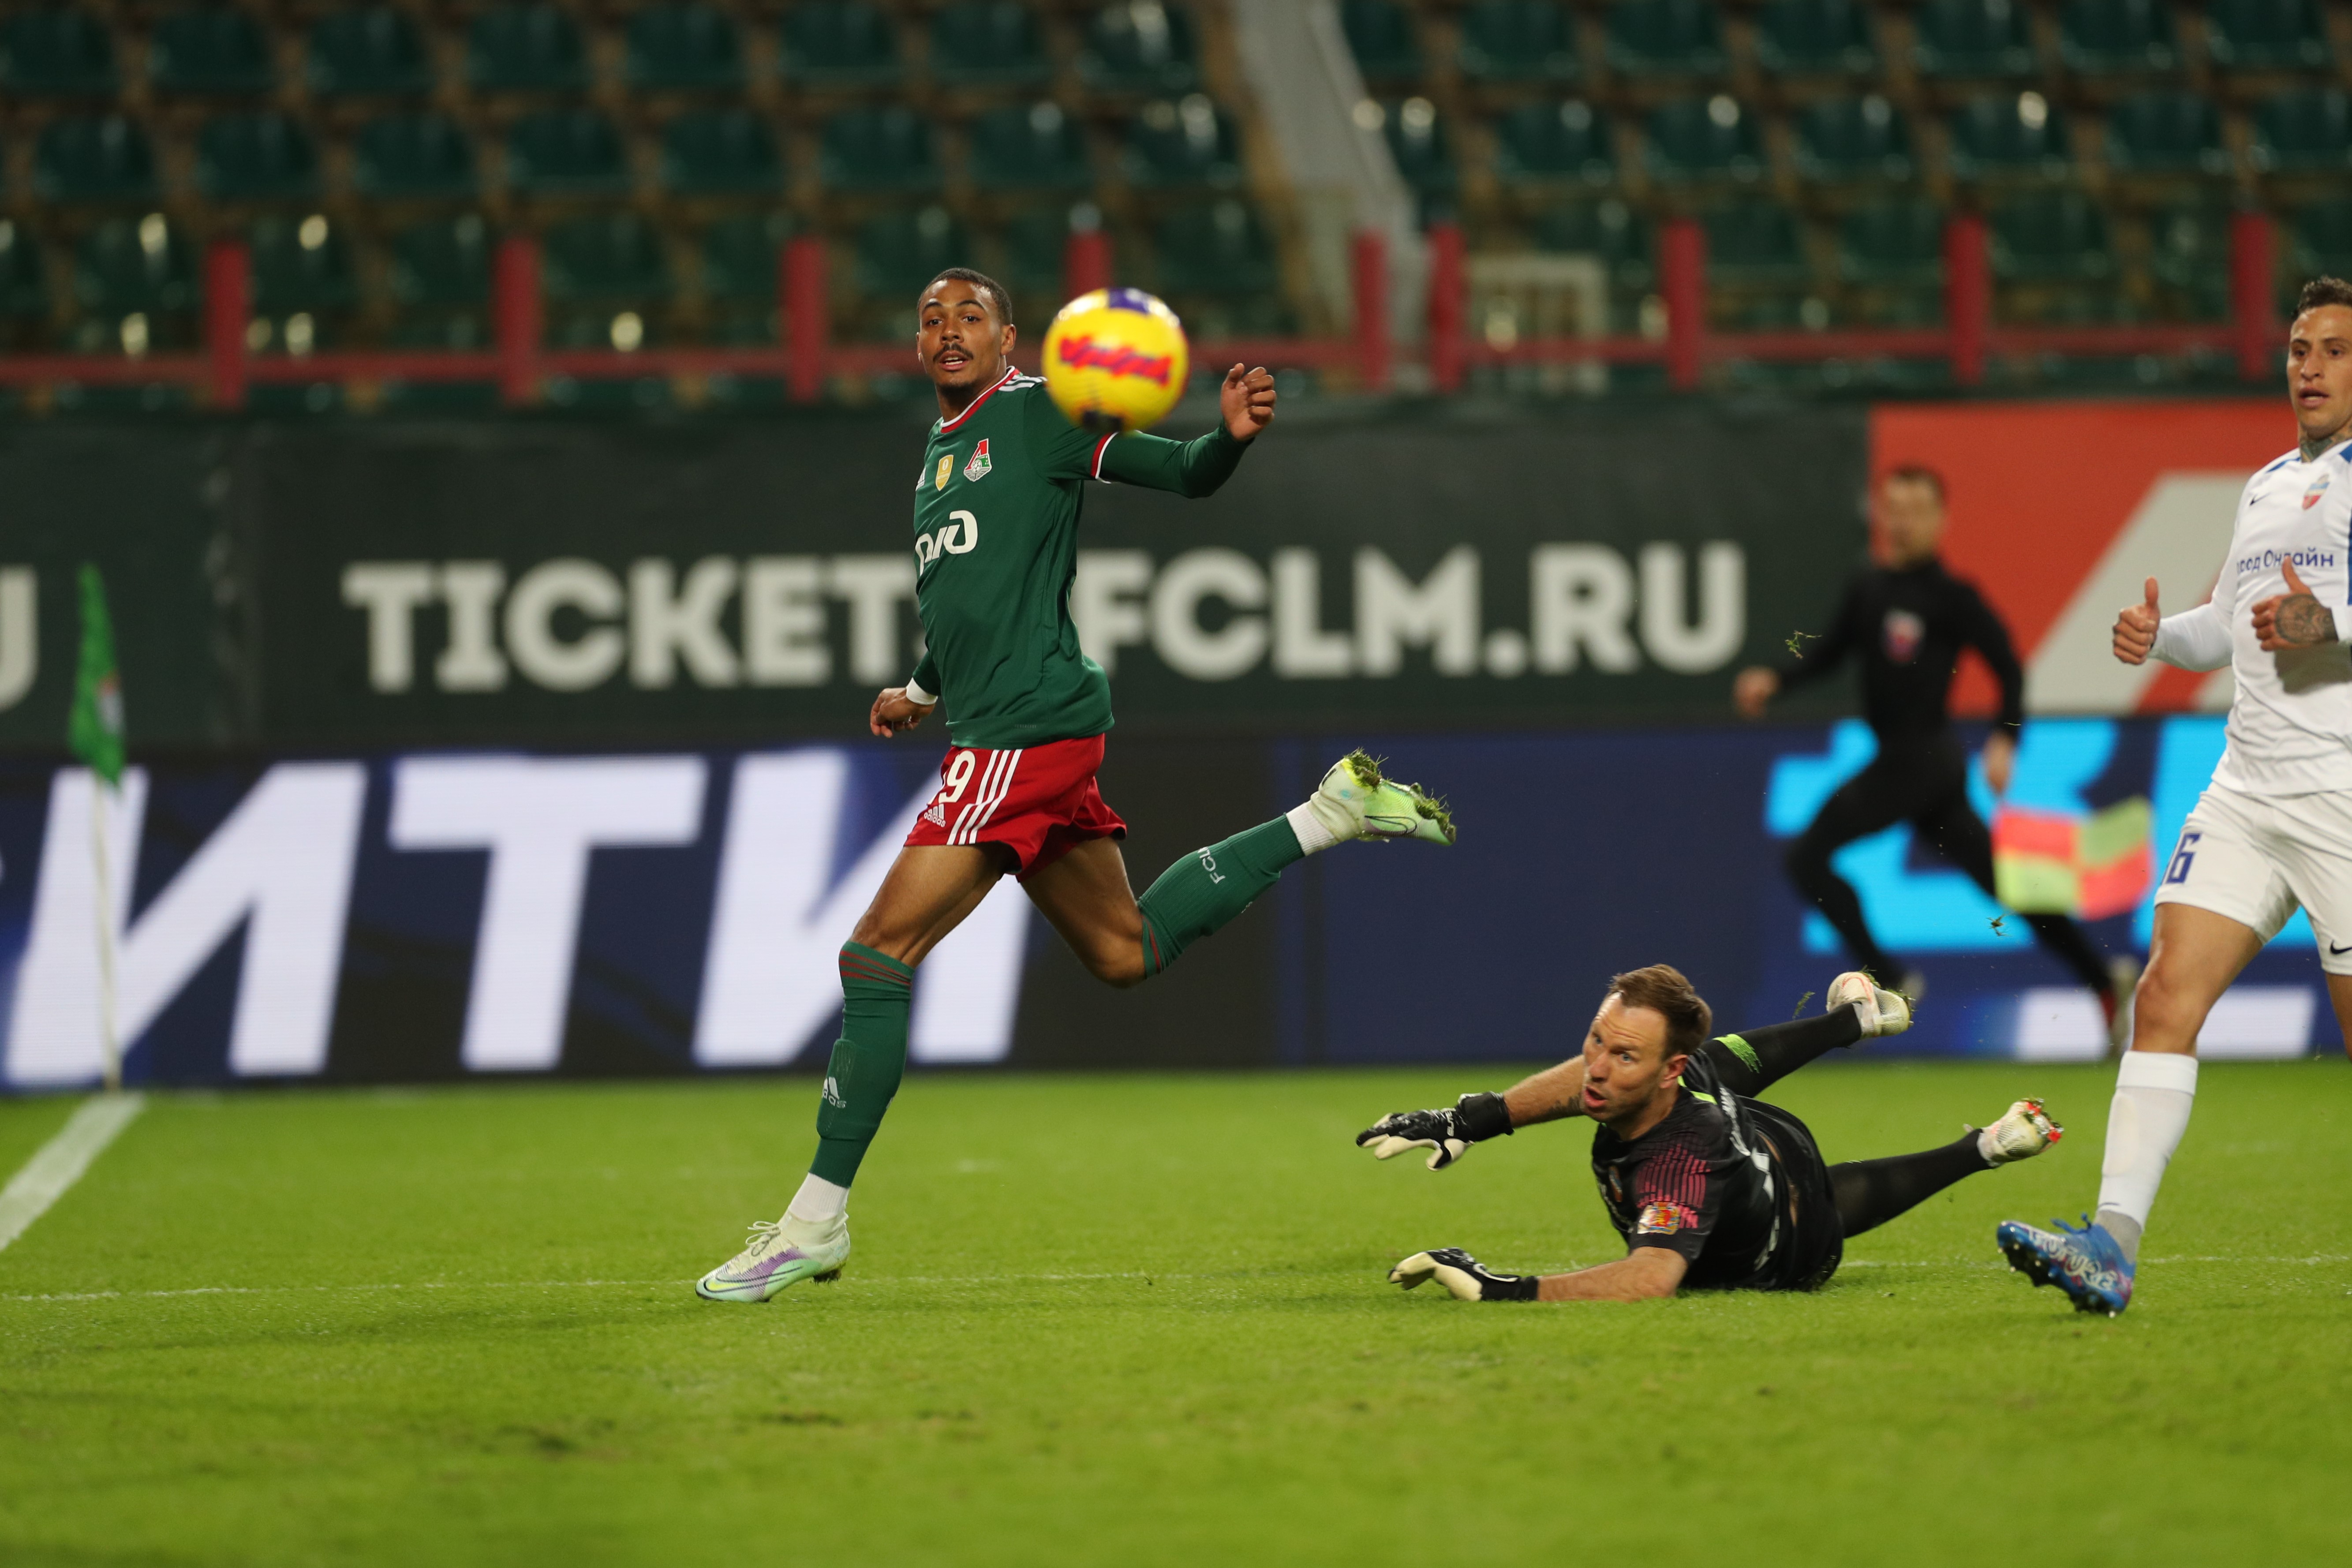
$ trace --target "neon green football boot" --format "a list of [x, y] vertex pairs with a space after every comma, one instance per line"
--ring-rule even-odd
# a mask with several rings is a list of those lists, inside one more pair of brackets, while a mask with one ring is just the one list
[[1456, 831], [1445, 804], [1416, 784], [1389, 781], [1383, 775], [1378, 760], [1358, 749], [1331, 766], [1307, 806], [1335, 840], [1415, 838], [1449, 847], [1456, 841]]
[[777, 1222], [755, 1222], [747, 1246], [734, 1258], [709, 1272], [696, 1285], [697, 1293], [707, 1300], [754, 1303], [766, 1301], [786, 1288], [805, 1279], [829, 1279], [837, 1275], [851, 1251], [845, 1213], [824, 1223], [796, 1220], [788, 1214]]

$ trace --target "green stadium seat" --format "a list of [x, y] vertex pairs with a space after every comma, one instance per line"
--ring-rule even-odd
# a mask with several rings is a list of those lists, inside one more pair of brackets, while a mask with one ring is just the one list
[[1515, 184], [1574, 182], [1598, 185], [1614, 182], [1617, 174], [1612, 136], [1607, 121], [1580, 100], [1525, 103], [1500, 117], [1496, 125], [1496, 173], [1503, 182]]
[[1654, 237], [1647, 219], [1621, 200], [1612, 198], [1592, 203], [1567, 203], [1545, 209], [1533, 219], [1530, 237], [1538, 249], [1555, 254], [1592, 255], [1602, 260], [1614, 285], [1622, 289], [1645, 289], [1654, 280]]
[[195, 171], [198, 188], [209, 198], [226, 201], [258, 201], [300, 199], [314, 195], [318, 185], [318, 151], [302, 122], [278, 110], [212, 116], [200, 127], [196, 140]]
[[1572, 13], [1559, 0], [1475, 0], [1462, 13], [1456, 58], [1463, 75], [1477, 81], [1507, 83], [1528, 81], [1566, 82], [1577, 79], [1580, 69]]
[[1865, 7], [1855, 0], [1769, 0], [1756, 15], [1755, 45], [1757, 62], [1768, 75], [1783, 78], [1870, 77], [1878, 71], [1878, 55]]
[[275, 83], [274, 59], [263, 26], [252, 15], [234, 5], [205, 4], [160, 17], [149, 39], [148, 68], [151, 85], [159, 92], [201, 96], [237, 96], [267, 92]]
[[837, 89], [889, 86], [899, 81], [902, 72], [895, 30], [888, 17], [868, 0], [803, 0], [784, 12], [780, 26], [782, 74], [790, 84], [806, 89]]
[[553, 225], [541, 237], [542, 275], [548, 300], [560, 304], [621, 301], [649, 302], [667, 299], [672, 291], [672, 276], [660, 236], [645, 217], [633, 210], [585, 214]]
[[1425, 98], [1414, 97], [1382, 106], [1381, 129], [1400, 174], [1415, 193], [1425, 199], [1452, 193], [1459, 183], [1445, 124], [1433, 105]]
[[2209, 58], [2217, 68], [2227, 71], [2318, 70], [2329, 66], [2332, 52], [2318, 0], [2210, 0], [2205, 14]]
[[596, 110], [565, 109], [538, 111], [520, 119], [509, 132], [506, 153], [507, 183], [510, 190], [530, 195], [606, 196], [625, 194], [628, 186], [628, 170], [620, 136], [611, 121]]
[[852, 108], [834, 114], [824, 123], [820, 148], [821, 174], [827, 188], [846, 191], [928, 191], [939, 185], [940, 175], [930, 123], [901, 104]]
[[2291, 228], [2294, 271], [2304, 279], [2323, 274], [2352, 279], [2352, 198], [2337, 197], [2309, 204], [2295, 212]]
[[152, 200], [156, 191], [154, 148], [142, 125], [118, 113], [55, 119], [41, 129], [35, 149], [34, 189], [42, 198], [65, 204]]
[[740, 32], [732, 16], [703, 0], [667, 0], [630, 14], [625, 29], [626, 77], [631, 87], [643, 91], [734, 90], [742, 87], [745, 72]]
[[1963, 180], [2006, 178], [2062, 178], [2073, 171], [2071, 150], [2061, 115], [2037, 92], [1991, 94], [1971, 100], [1954, 113], [1949, 123], [1949, 166], [1953, 177]]
[[1945, 215], [1933, 202], [1920, 199], [1903, 199], [1850, 209], [1840, 221], [1838, 237], [1838, 269], [1843, 280], [1864, 287], [1927, 287], [1943, 280]]
[[32, 232], [12, 219], [0, 217], [0, 319], [19, 321], [37, 320], [49, 314], [45, 260], [38, 241]]
[[2176, 70], [2181, 62], [2170, 5], [2165, 0], [2067, 0], [2058, 13], [2059, 58], [2068, 70], [2089, 77], [2161, 73]]
[[110, 321], [128, 314], [188, 311], [196, 302], [198, 293], [194, 252], [182, 231], [161, 214], [111, 218], [90, 229], [77, 248], [73, 282], [75, 300], [83, 310]]
[[998, 232], [997, 276], [1014, 295], [1016, 313], [1039, 313], [1036, 307], [1055, 305], [1065, 298], [1066, 247], [1073, 226], [1070, 210], [1056, 205], [1022, 210], [1007, 218]]
[[2059, 190], [2017, 195], [1996, 205], [1989, 216], [1990, 265], [1995, 277], [2007, 282], [2095, 281], [2110, 277], [2114, 270], [2106, 218], [2102, 209], [2077, 190]]
[[1231, 120], [1203, 95], [1194, 94], [1177, 101], [1160, 100], [1146, 104], [1129, 122], [1121, 163], [1129, 181], [1136, 185], [1161, 188], [1238, 184], [1241, 174], [1237, 141]]
[[586, 89], [590, 83], [589, 63], [582, 31], [572, 15], [550, 0], [521, 0], [494, 6], [476, 16], [467, 32], [467, 78], [473, 89], [483, 92], [570, 92]]
[[1814, 100], [1799, 108], [1793, 117], [1793, 163], [1799, 175], [1805, 180], [1830, 185], [1881, 181], [1905, 182], [1912, 178], [1916, 169], [1905, 117], [1884, 97], [1874, 93], [1856, 99]]
[[415, 97], [429, 93], [434, 84], [433, 67], [421, 32], [411, 14], [392, 5], [378, 2], [321, 16], [312, 26], [308, 41], [306, 73], [310, 91], [323, 98]]
[[1361, 76], [1373, 85], [1417, 81], [1423, 73], [1423, 57], [1412, 16], [1398, 0], [1342, 0], [1339, 13], [1343, 32]]
[[113, 96], [119, 83], [111, 33], [98, 16], [78, 5], [34, 6], [0, 18], [0, 95], [30, 99]]
[[860, 293], [873, 300], [912, 306], [923, 287], [947, 267], [970, 264], [971, 244], [962, 226], [947, 208], [934, 204], [915, 210], [878, 214], [859, 227], [855, 247], [856, 281]]
[[730, 215], [714, 222], [704, 231], [700, 249], [701, 282], [705, 297], [722, 302], [772, 304], [777, 299], [780, 253], [791, 232], [790, 220], [782, 213]]
[[2352, 167], [2352, 100], [2342, 90], [2332, 88], [2292, 90], [2270, 98], [2253, 107], [2248, 156], [2257, 171], [2283, 174], [2341, 172]]
[[665, 190], [681, 195], [780, 193], [784, 182], [784, 170], [774, 134], [767, 121], [751, 109], [737, 106], [692, 110], [675, 116], [663, 126], [660, 136], [661, 181]]
[[1706, 270], [1709, 280], [1733, 286], [1787, 285], [1804, 282], [1811, 274], [1800, 225], [1793, 212], [1777, 202], [1750, 200], [1719, 205], [1702, 213], [1700, 220], [1706, 243]]
[[1278, 278], [1275, 248], [1255, 210], [1238, 198], [1226, 197], [1168, 211], [1155, 226], [1152, 233], [1157, 284], [1161, 292], [1227, 299], [1270, 293], [1276, 289]]
[[469, 197], [476, 189], [476, 169], [473, 147], [464, 129], [452, 118], [439, 111], [387, 114], [372, 119], [358, 129], [352, 142], [353, 184], [358, 192], [364, 196], [399, 199]]
[[1914, 63], [1922, 75], [1946, 79], [2014, 78], [2032, 75], [2037, 68], [2027, 6], [2019, 0], [1927, 0], [1915, 14]]
[[494, 244], [489, 227], [480, 215], [471, 213], [419, 222], [401, 229], [391, 238], [387, 278], [394, 299], [403, 306], [436, 309], [476, 307], [488, 303], [490, 293]]
[[2198, 93], [2159, 91], [2138, 94], [2117, 101], [2109, 109], [2105, 130], [2105, 156], [2110, 169], [2120, 174], [2225, 176], [2231, 173], [2231, 159], [2222, 143], [2218, 113], [2210, 99]]
[[358, 292], [352, 256], [342, 227], [319, 213], [298, 217], [268, 216], [256, 222], [250, 235], [252, 300], [256, 314], [274, 318], [294, 313], [345, 310], [357, 304]]
[[929, 64], [932, 79], [945, 85], [974, 88], [1041, 87], [1050, 79], [1051, 67], [1034, 13], [1018, 0], [952, 0], [933, 16], [929, 38]]
[[1713, 0], [1616, 0], [1606, 14], [1607, 56], [1612, 70], [1622, 76], [1645, 79], [1683, 79], [1717, 77], [1729, 68], [1723, 42], [1720, 13]]
[[1645, 160], [1653, 178], [1666, 184], [1729, 181], [1745, 183], [1759, 179], [1766, 173], [1766, 157], [1757, 118], [1727, 95], [1717, 94], [1709, 98], [1676, 100], [1657, 106], [1646, 120]]
[[2151, 277], [2179, 292], [2194, 320], [2223, 320], [2230, 311], [2232, 215], [2229, 206], [2211, 200], [2178, 205], [2150, 215], [2147, 224], [2148, 247], [2146, 265]]
[[968, 167], [974, 185], [988, 190], [1076, 190], [1090, 187], [1094, 177], [1078, 122], [1050, 100], [1025, 105], [1006, 105], [988, 110], [975, 119], [970, 130]]
[[1122, 0], [1097, 10], [1087, 23], [1077, 63], [1082, 81], [1094, 91], [1124, 94], [1173, 94], [1190, 91], [1199, 80], [1194, 21], [1184, 7], [1154, 0]]

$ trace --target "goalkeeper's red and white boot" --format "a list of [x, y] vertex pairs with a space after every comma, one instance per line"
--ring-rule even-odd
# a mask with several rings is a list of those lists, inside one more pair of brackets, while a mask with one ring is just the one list
[[1313, 796], [1288, 815], [1302, 844], [1309, 852], [1355, 838], [1378, 839], [1416, 838], [1450, 847], [1456, 839], [1455, 830], [1445, 803], [1414, 784], [1386, 780], [1377, 759], [1357, 749], [1328, 769]]
[[1979, 1131], [1979, 1151], [1989, 1165], [2000, 1165], [2033, 1157], [2063, 1138], [2063, 1128], [2049, 1117], [2042, 1101], [2028, 1098], [2015, 1102], [1995, 1124]]
[[1879, 987], [1865, 972], [1850, 972], [1838, 975], [1831, 984], [1825, 1003], [1825, 1012], [1845, 1005], [1855, 1007], [1864, 1038], [1898, 1035], [1909, 1027], [1911, 1021], [1909, 1000], [1902, 994]]

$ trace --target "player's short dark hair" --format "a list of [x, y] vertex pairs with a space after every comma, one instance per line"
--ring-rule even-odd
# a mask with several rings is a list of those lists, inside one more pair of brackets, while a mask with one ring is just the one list
[[926, 296], [936, 284], [944, 280], [955, 280], [969, 283], [985, 297], [1002, 327], [1014, 324], [1010, 293], [1001, 283], [985, 274], [971, 268], [954, 267], [941, 270], [926, 286], [922, 293]]
[[1654, 964], [1612, 976], [1612, 991], [1625, 1007], [1645, 1007], [1659, 1013], [1666, 1022], [1666, 1055], [1694, 1055], [1711, 1035], [1712, 1014], [1709, 1006], [1684, 974], [1669, 964]]
[[1911, 462], [1896, 466], [1885, 475], [1885, 482], [1899, 481], [1923, 485], [1932, 489], [1940, 507], [1947, 502], [1947, 488], [1944, 479], [1938, 470], [1925, 464]]
[[2299, 292], [2295, 312], [2297, 316], [2313, 310], [2329, 306], [2352, 308], [2352, 282], [2329, 275], [2322, 275], [2305, 282]]

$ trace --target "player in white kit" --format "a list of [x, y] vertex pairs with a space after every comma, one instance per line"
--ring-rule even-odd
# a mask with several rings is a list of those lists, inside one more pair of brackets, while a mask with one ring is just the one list
[[2132, 1300], [2141, 1235], [2166, 1167], [2187, 1128], [2197, 1079], [2196, 1039], [2213, 1004], [2299, 906], [2308, 912], [2337, 1019], [2352, 1047], [2352, 283], [2323, 277], [2304, 287], [2290, 333], [2286, 371], [2300, 446], [2254, 474], [2242, 495], [2230, 547], [2209, 602], [2180, 614], [2159, 616], [2158, 581], [2147, 580], [2144, 603], [2123, 610], [2114, 629], [2115, 657], [2134, 666], [2151, 657], [2190, 671], [2231, 667], [2236, 683], [2222, 759], [2186, 825], [2156, 895], [2153, 945], [2136, 995], [2132, 1046], [2119, 1067], [2095, 1219], [2053, 1231], [2004, 1221], [1996, 1237], [2013, 1268], [2064, 1290], [2079, 1310], [2119, 1314]]

